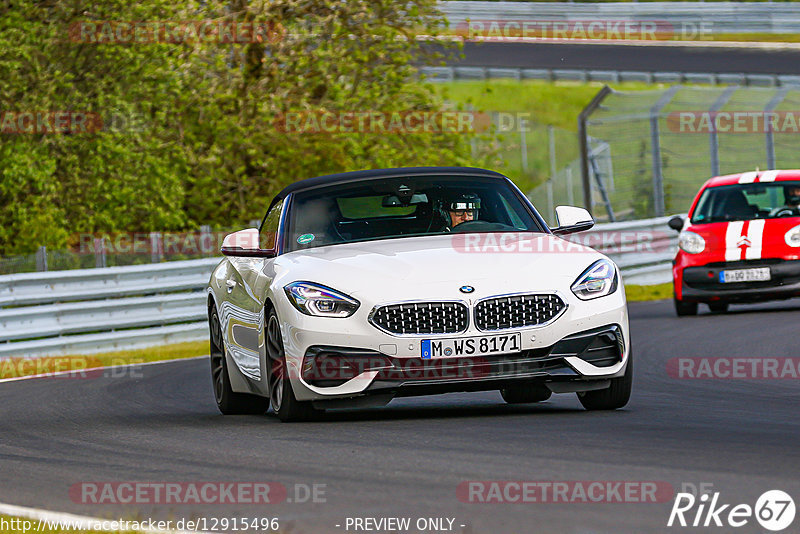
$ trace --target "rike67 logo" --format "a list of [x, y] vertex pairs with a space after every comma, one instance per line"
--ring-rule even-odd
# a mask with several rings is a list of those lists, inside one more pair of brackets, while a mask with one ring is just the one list
[[696, 497], [691, 493], [677, 493], [668, 521], [667, 526], [696, 527], [725, 526], [737, 528], [749, 524], [754, 518], [763, 529], [776, 532], [784, 530], [791, 525], [795, 517], [795, 504], [791, 496], [780, 490], [770, 490], [762, 494], [756, 501], [754, 506], [747, 504], [735, 504], [723, 503], [720, 498], [720, 492], [715, 492], [711, 495], [706, 493]]

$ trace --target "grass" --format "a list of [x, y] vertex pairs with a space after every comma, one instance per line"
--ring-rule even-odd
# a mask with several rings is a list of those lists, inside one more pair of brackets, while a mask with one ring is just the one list
[[[486, 80], [445, 82], [435, 84], [440, 96], [457, 105], [463, 106], [470, 105], [477, 111], [518, 111], [530, 113], [529, 119], [543, 125], [549, 124], [568, 131], [577, 132], [577, 119], [580, 112], [605, 84], [598, 82], [583, 82], [531, 80], [492, 79]], [[663, 90], [666, 86], [658, 84], [648, 84], [637, 82], [624, 82], [616, 84], [609, 84], [612, 88], [620, 91]]]
[[669, 299], [673, 297], [673, 283], [669, 283], [653, 285], [625, 285], [626, 297], [629, 302]]
[[755, 42], [773, 42], [796, 43], [800, 42], [800, 34], [782, 34], [760, 33], [731, 33], [729, 34], [720, 34], [714, 37], [713, 41]]
[[[530, 190], [547, 180], [550, 176], [550, 162], [548, 125], [552, 125], [556, 148], [555, 155], [556, 168], [561, 169], [579, 157], [579, 147], [577, 133], [577, 121], [580, 113], [602, 87], [603, 83], [559, 81], [490, 79], [474, 81], [461, 80], [434, 84], [438, 94], [451, 105], [460, 109], [469, 109], [479, 112], [508, 112], [512, 118], [528, 120], [528, 130], [525, 134], [527, 170], [522, 165], [523, 141], [516, 119], [512, 128], [495, 135], [500, 148], [500, 163], [494, 168], [512, 178], [524, 192]], [[634, 82], [611, 84], [614, 89], [621, 91], [642, 91], [664, 90], [663, 85]]]
[[196, 341], [140, 349], [96, 354], [55, 356], [23, 358], [10, 358], [0, 362], [0, 379], [13, 378], [38, 374], [103, 367], [187, 358], [208, 354], [208, 341]]
[[[578, 159], [577, 119], [580, 112], [602, 87], [602, 83], [560, 82], [494, 79], [473, 81], [463, 80], [435, 84], [440, 96], [455, 107], [486, 112], [498, 111], [515, 113], [524, 112], [531, 125], [523, 140], [518, 127], [497, 135], [500, 151], [498, 161], [491, 167], [509, 176], [533, 199], [540, 210], [548, 211], [544, 188], [535, 189], [551, 177], [548, 126], [554, 126], [556, 170], [560, 170]], [[651, 129], [648, 112], [666, 89], [664, 84], [622, 83], [609, 85], [615, 90], [592, 116], [588, 132], [592, 138], [609, 142], [614, 174], [605, 176], [609, 196], [616, 213], [626, 218], [644, 218], [653, 216]], [[686, 212], [700, 185], [712, 175], [708, 133], [688, 133], [677, 128], [677, 112], [705, 112], [726, 92], [723, 86], [688, 85], [681, 88], [663, 109], [659, 124], [662, 166], [665, 186], [665, 207], [667, 213]], [[722, 133], [718, 136], [720, 175], [767, 167], [764, 133]], [[720, 111], [761, 111], [775, 95], [775, 88], [740, 88], [730, 95]], [[789, 130], [774, 135], [777, 168], [800, 168], [800, 146], [797, 134]], [[779, 112], [796, 112], [800, 107], [800, 90], [790, 90], [775, 110]], [[563, 178], [553, 183], [554, 205], [568, 204]], [[579, 173], [573, 173], [574, 202], [580, 203], [582, 198]], [[606, 220], [605, 210], [598, 196], [596, 219]], [[523, 169], [522, 154], [527, 158], [527, 169]]]

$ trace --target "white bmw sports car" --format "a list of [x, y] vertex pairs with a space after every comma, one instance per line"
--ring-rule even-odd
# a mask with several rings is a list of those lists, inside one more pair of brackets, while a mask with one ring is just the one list
[[616, 409], [628, 403], [632, 381], [632, 364], [625, 292], [615, 263], [596, 251], [567, 241], [557, 236], [588, 229], [594, 224], [588, 212], [576, 207], [557, 207], [559, 227], [551, 229], [510, 179], [495, 172], [471, 168], [402, 168], [345, 173], [302, 180], [287, 187], [274, 198], [259, 229], [242, 230], [226, 237], [221, 248], [225, 257], [212, 273], [208, 290], [211, 371], [216, 402], [223, 414], [262, 413], [271, 408], [284, 421], [306, 419], [328, 408], [384, 405], [395, 397], [462, 391], [499, 390], [508, 403], [540, 402], [557, 393], [576, 392], [585, 409]]

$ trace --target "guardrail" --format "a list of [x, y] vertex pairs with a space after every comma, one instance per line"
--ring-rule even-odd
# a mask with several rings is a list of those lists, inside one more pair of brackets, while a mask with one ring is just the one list
[[205, 288], [213, 268], [220, 258], [205, 259], [121, 267], [0, 275], [0, 358], [49, 354], [89, 353], [133, 348], [201, 339], [207, 337], [206, 302]]
[[612, 258], [619, 265], [625, 284], [649, 285], [672, 282], [672, 260], [677, 252], [678, 242], [678, 233], [668, 227], [667, 223], [672, 216], [657, 218], [595, 225], [591, 230], [575, 235], [577, 241], [591, 246], [595, 243], [599, 245], [592, 247]]
[[431, 81], [475, 80], [502, 78], [520, 80], [575, 81], [586, 82], [590, 81], [619, 83], [628, 81], [648, 83], [681, 84], [735, 85], [765, 87], [792, 86], [800, 86], [800, 76], [784, 74], [713, 73], [661, 72], [573, 69], [540, 69], [484, 67], [420, 67], [419, 71]]
[[462, 25], [469, 19], [475, 21], [543, 21], [547, 22], [606, 21], [658, 22], [659, 26], [670, 25], [677, 31], [706, 30], [712, 35], [731, 33], [771, 33], [790, 34], [800, 32], [800, 5], [790, 2], [631, 2], [595, 3], [453, 1], [452, 1], [442, 1], [439, 7], [450, 22], [451, 27]]
[[[0, 276], [0, 358], [101, 352], [204, 339], [208, 337], [205, 288], [211, 273], [219, 258], [206, 259], [134, 266], [18, 274]], [[591, 245], [606, 253], [618, 263], [627, 284], [649, 284], [666, 282], [671, 279], [670, 264], [677, 242], [677, 234], [666, 226], [668, 217], [648, 220], [600, 224], [590, 231], [571, 236], [578, 242]]]
[[0, 276], [0, 307], [19, 306], [57, 302], [65, 302], [136, 295], [162, 293], [195, 289], [205, 286], [213, 266], [219, 263], [219, 258], [208, 258], [199, 260], [180, 261], [132, 266], [16, 274]]

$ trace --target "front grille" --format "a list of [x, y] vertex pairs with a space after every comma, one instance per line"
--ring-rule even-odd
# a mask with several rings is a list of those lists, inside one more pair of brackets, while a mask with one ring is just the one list
[[565, 308], [565, 304], [560, 297], [554, 294], [541, 294], [537, 295], [518, 295], [493, 298], [479, 302], [475, 308], [475, 318], [476, 326], [481, 330], [500, 330], [538, 325], [548, 322], [558, 315]]
[[463, 332], [468, 327], [468, 309], [464, 304], [456, 302], [416, 302], [382, 306], [376, 309], [371, 318], [371, 322], [378, 327], [393, 334], [450, 334]]

